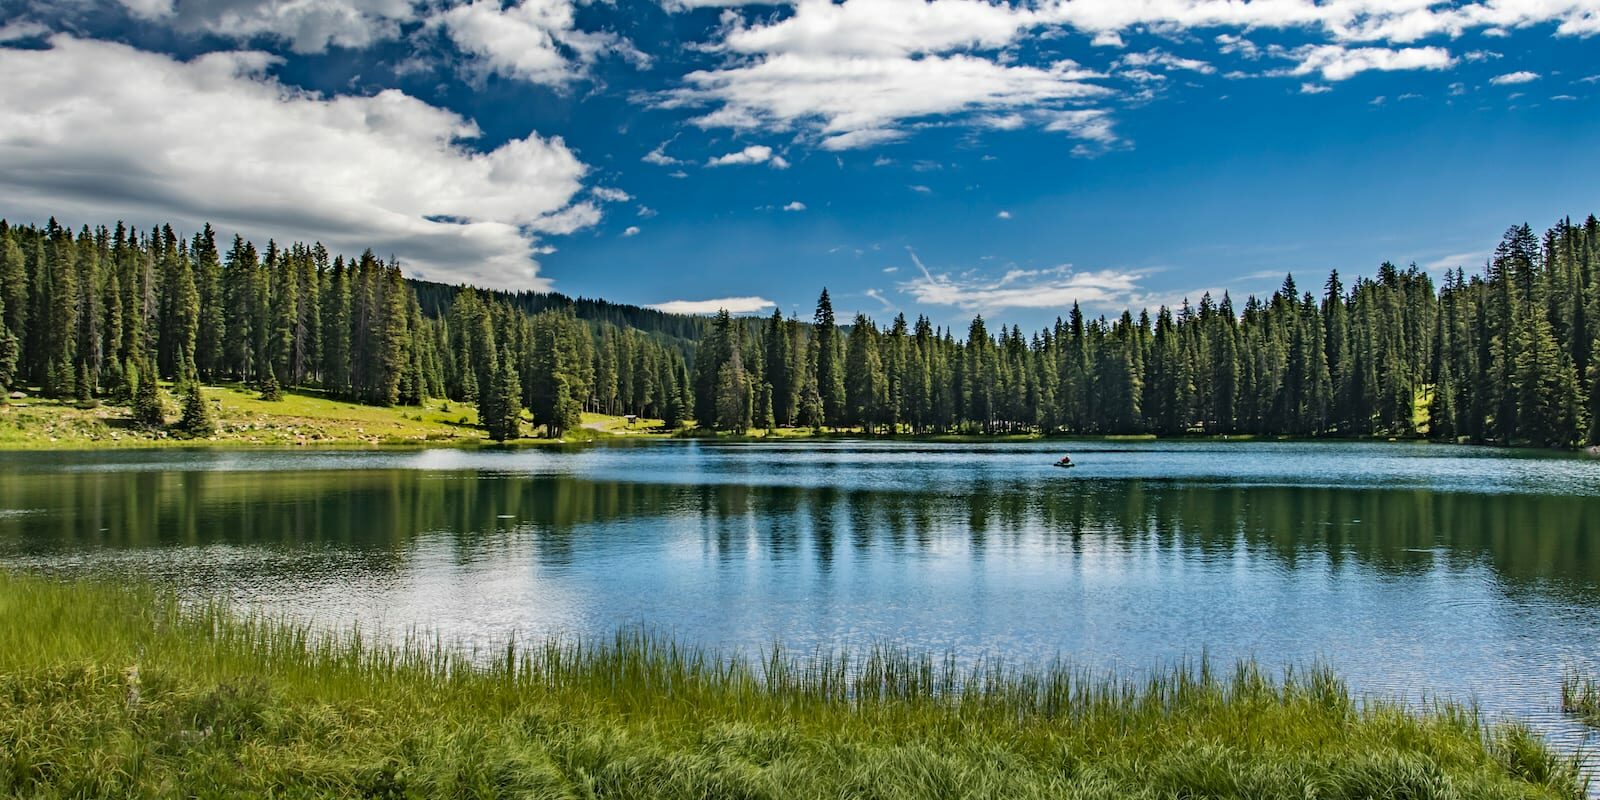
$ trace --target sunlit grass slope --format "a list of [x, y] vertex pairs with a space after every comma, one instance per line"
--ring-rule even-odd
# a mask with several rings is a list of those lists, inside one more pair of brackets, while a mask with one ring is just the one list
[[472, 659], [432, 643], [387, 649], [353, 635], [330, 637], [212, 606], [185, 607], [151, 590], [0, 575], [0, 795], [26, 797], [204, 797], [1019, 798], [1321, 797], [1492, 798], [1579, 797], [1574, 768], [1519, 727], [1487, 727], [1471, 711], [1441, 706], [1417, 713], [1382, 703], [1355, 703], [1337, 678], [1317, 669], [1271, 680], [1247, 665], [1220, 676], [1199, 667], [1171, 671], [1146, 681], [1099, 680], [1068, 669], [966, 671], [944, 661], [884, 650], [855, 657], [794, 658], [777, 652], [751, 662], [725, 660], [646, 636], [624, 635], [604, 644], [553, 643], [511, 647]]
[[[167, 444], [304, 445], [313, 444], [393, 444], [482, 440], [485, 434], [477, 426], [476, 408], [469, 404], [449, 404], [435, 400], [422, 407], [377, 407], [333, 400], [316, 393], [285, 392], [279, 401], [263, 401], [256, 390], [240, 386], [204, 387], [203, 394], [211, 402], [218, 429], [216, 436], [197, 441], [180, 440], [167, 433], [143, 430], [131, 425], [127, 407], [106, 405], [82, 409], [71, 403], [31, 398], [0, 406], [0, 448], [27, 449], [122, 446], [146, 447]], [[168, 423], [177, 420], [177, 399], [168, 397]]]

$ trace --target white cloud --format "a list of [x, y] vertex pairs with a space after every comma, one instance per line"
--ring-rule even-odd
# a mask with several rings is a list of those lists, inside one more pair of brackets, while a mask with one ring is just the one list
[[0, 43], [47, 36], [50, 31], [47, 27], [39, 23], [23, 20], [13, 20], [0, 27]]
[[457, 48], [475, 57], [483, 70], [507, 77], [545, 85], [562, 85], [578, 79], [601, 55], [618, 54], [644, 67], [650, 60], [625, 39], [610, 32], [590, 32], [577, 29], [572, 0], [521, 0], [507, 7], [498, 0], [476, 0], [444, 9], [426, 20], [429, 26], [443, 29]]
[[1430, 261], [1423, 265], [1426, 270], [1435, 272], [1454, 269], [1471, 265], [1483, 265], [1493, 251], [1482, 250], [1456, 254], [1445, 255]]
[[1327, 81], [1341, 81], [1365, 71], [1440, 70], [1454, 66], [1456, 61], [1445, 48], [1433, 46], [1397, 49], [1371, 47], [1349, 48], [1339, 45], [1307, 45], [1287, 52], [1288, 56], [1297, 60], [1299, 64], [1283, 73], [1296, 76], [1318, 73]]
[[925, 194], [932, 194], [932, 189], [925, 185], [910, 185], [908, 188], [915, 192]]
[[630, 238], [638, 235], [642, 230], [637, 226], [629, 226], [620, 234], [624, 238]]
[[1007, 210], [1001, 210], [996, 215], [998, 219], [1004, 220], [1008, 220], [1012, 219], [1012, 214]]
[[715, 167], [737, 165], [769, 164], [773, 169], [787, 169], [790, 165], [782, 156], [774, 153], [771, 147], [764, 145], [749, 145], [742, 150], [711, 158], [706, 166]]
[[1102, 145], [1110, 145], [1119, 141], [1112, 129], [1110, 113], [1102, 109], [1077, 109], [1073, 110], [1037, 112], [1037, 116], [1042, 120], [1045, 131], [1069, 132], [1072, 136]]
[[1015, 308], [1065, 308], [1076, 302], [1092, 307], [1107, 308], [1125, 308], [1137, 304], [1141, 296], [1141, 274], [1116, 270], [1076, 271], [1067, 266], [1036, 270], [1010, 270], [998, 278], [969, 271], [958, 275], [932, 273], [912, 252], [911, 256], [920, 276], [898, 284], [898, 288], [919, 303], [959, 308], [969, 312], [988, 313]]
[[752, 313], [775, 307], [775, 303], [760, 296], [746, 296], [694, 301], [686, 300], [676, 300], [649, 305], [650, 308], [669, 313], [702, 315], [713, 314], [725, 310], [732, 314], [743, 314]]
[[670, 139], [661, 143], [651, 151], [641, 158], [643, 162], [661, 166], [669, 166], [683, 163], [680, 159], [669, 156], [665, 153], [665, 149], [672, 141]]
[[370, 96], [323, 96], [283, 86], [267, 74], [277, 59], [258, 52], [217, 52], [184, 62], [117, 44], [55, 36], [47, 49], [0, 49], [0, 108], [0, 194], [7, 196], [15, 218], [126, 219], [139, 225], [166, 221], [195, 230], [204, 222], [260, 240], [318, 239], [337, 252], [355, 253], [368, 247], [400, 258], [409, 271], [440, 280], [465, 281], [498, 288], [548, 288], [532, 256], [540, 235], [567, 233], [596, 223], [600, 213], [591, 202], [574, 202], [587, 169], [560, 139], [531, 134], [482, 153], [469, 146], [480, 133], [475, 123], [392, 89]]
[[1512, 85], [1523, 84], [1538, 80], [1541, 76], [1537, 73], [1529, 71], [1517, 71], [1496, 76], [1490, 79], [1490, 83], [1496, 85]]
[[[967, 124], [1007, 130], [1035, 120], [1023, 111], [1088, 109], [1116, 94], [1096, 81], [1107, 77], [1066, 60], [1049, 66], [1019, 60], [1018, 53], [1033, 39], [1053, 38], [1070, 29], [1088, 35], [1093, 45], [1122, 47], [1125, 34], [1153, 32], [1193, 44], [1202, 40], [1184, 33], [1221, 28], [1209, 41], [1219, 53], [1252, 60], [1267, 54], [1293, 59], [1293, 67], [1263, 73], [1270, 76], [1319, 77], [1321, 82], [1338, 82], [1367, 71], [1446, 70], [1459, 62], [1442, 46], [1403, 46], [1428, 38], [1554, 24], [1557, 36], [1587, 36], [1600, 32], [1600, 0], [1392, 0], [907, 0], [773, 0], [789, 14], [725, 11], [719, 39], [705, 48], [724, 57], [722, 64], [687, 75], [683, 86], [656, 97], [663, 107], [705, 109], [693, 122], [704, 128], [799, 132], [798, 141], [834, 150], [864, 148], [907, 137], [921, 122]], [[1217, 70], [1206, 58], [1152, 50], [1124, 55], [1113, 64], [1118, 75], [1147, 85], [1128, 100], [1152, 99], [1164, 72], [1184, 70], [1213, 75]], [[1243, 34], [1269, 30], [1298, 30], [1312, 41], [1294, 49], [1258, 46]], [[710, 0], [685, 0], [692, 5], [741, 5]], [[1492, 58], [1490, 51], [1470, 52], [1471, 59]]]
[[1130, 53], [1119, 59], [1119, 64], [1126, 67], [1142, 68], [1155, 66], [1170, 70], [1186, 70], [1206, 74], [1214, 73], [1215, 69], [1210, 63], [1201, 60], [1181, 57], [1159, 50], [1152, 50], [1142, 53]]
[[1222, 54], [1236, 54], [1247, 59], [1255, 59], [1260, 57], [1260, 49], [1251, 41], [1241, 36], [1223, 33], [1216, 36], [1214, 40]]
[[1121, 48], [1125, 46], [1123, 39], [1116, 31], [1101, 31], [1093, 36], [1091, 43], [1092, 46], [1101, 47], [1106, 47]]
[[1433, 0], [1259, 0], [1250, 3], [1233, 0], [1063, 0], [1045, 7], [1038, 16], [1046, 21], [1065, 24], [1086, 32], [1125, 31], [1136, 27], [1180, 31], [1204, 28], [1291, 29], [1318, 31], [1338, 41], [1410, 43], [1432, 36], [1456, 36], [1468, 30], [1482, 30], [1486, 35], [1543, 23], [1557, 23], [1557, 35], [1588, 36], [1600, 31], [1600, 12], [1592, 0], [1485, 0], [1481, 2], [1444, 3]]
[[1111, 94], [1110, 89], [1087, 82], [1103, 76], [1066, 60], [1047, 65], [1020, 65], [998, 51], [1016, 43], [1021, 35], [1042, 22], [1041, 12], [1019, 6], [972, 0], [796, 0], [793, 15], [750, 22], [729, 11], [721, 40], [711, 48], [728, 57], [720, 67], [689, 73], [684, 86], [659, 98], [669, 108], [710, 107], [694, 123], [709, 128], [800, 130], [804, 137], [831, 151], [862, 148], [903, 138], [914, 121], [951, 116], [987, 116], [1016, 109], [1050, 107]]
[[797, 201], [792, 201], [784, 206], [783, 207], [783, 211], [798, 212], [807, 210], [807, 206], [803, 202]]
[[1326, 85], [1307, 82], [1308, 83], [1302, 83], [1299, 89], [1299, 93], [1304, 94], [1318, 94], [1332, 92], [1332, 87]]
[[654, 209], [645, 205], [639, 205], [637, 209], [637, 215], [642, 218], [651, 218], [657, 216], [658, 212]]
[[263, 36], [286, 42], [297, 53], [323, 52], [331, 46], [347, 48], [365, 48], [376, 42], [399, 36], [402, 24], [417, 19], [417, 7], [413, 0], [118, 0], [134, 16], [147, 20], [163, 22], [182, 32], [205, 33], [242, 40]]
[[598, 200], [606, 202], [626, 202], [632, 200], [632, 196], [623, 190], [611, 187], [595, 186], [590, 189], [590, 194]]
[[824, 148], [842, 150], [886, 142], [906, 135], [900, 123], [922, 118], [1033, 107], [1110, 94], [1110, 90], [1083, 81], [1100, 76], [1066, 60], [1049, 66], [1003, 65], [971, 55], [909, 57], [849, 56], [780, 53], [756, 62], [690, 73], [686, 78], [691, 87], [672, 93], [664, 104], [671, 108], [713, 103], [718, 108], [694, 120], [702, 127], [785, 130], [801, 126], [822, 137]]

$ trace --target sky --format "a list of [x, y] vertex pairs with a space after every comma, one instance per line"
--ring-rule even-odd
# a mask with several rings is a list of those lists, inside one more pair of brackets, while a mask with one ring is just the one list
[[824, 285], [841, 316], [927, 315], [938, 324], [961, 325], [973, 315], [1034, 327], [1080, 303], [1093, 315], [1197, 300], [1203, 292], [1270, 293], [1292, 272], [1302, 288], [1320, 287], [1330, 269], [1370, 276], [1384, 260], [1431, 269], [1480, 268], [1504, 229], [1524, 221], [1541, 228], [1600, 208], [1600, 0], [1038, 0], [794, 0], [0, 0], [0, 216], [14, 221], [214, 227], [258, 241], [320, 241], [339, 253], [372, 249], [419, 278], [505, 289], [549, 290], [693, 313], [810, 313]]

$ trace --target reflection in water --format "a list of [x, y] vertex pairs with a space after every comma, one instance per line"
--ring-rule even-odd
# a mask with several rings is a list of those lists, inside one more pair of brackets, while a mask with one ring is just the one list
[[[421, 537], [444, 534], [465, 562], [512, 528], [535, 532], [540, 543], [534, 556], [551, 565], [572, 562], [574, 543], [607, 523], [694, 520], [708, 552], [723, 560], [790, 559], [804, 550], [826, 569], [839, 548], [913, 555], [940, 551], [958, 541], [977, 560], [990, 548], [1033, 548], [1041, 554], [1070, 556], [1083, 550], [1179, 549], [1187, 559], [1206, 561], [1233, 557], [1241, 547], [1274, 557], [1289, 571], [1307, 559], [1337, 568], [1349, 559], [1383, 573], [1418, 574], [1443, 565], [1460, 570], [1487, 563], [1499, 579], [1593, 599], [1600, 576], [1600, 503], [1592, 497], [1518, 494], [1490, 495], [1405, 489], [1199, 485], [1157, 479], [1089, 480], [1050, 485], [980, 482], [959, 493], [706, 484], [602, 482], [567, 476], [526, 477], [501, 473], [378, 470], [329, 473], [169, 471], [10, 474], [0, 488], [0, 552], [12, 558], [97, 551], [225, 545], [287, 551], [304, 548], [361, 553], [375, 569], [404, 569], [407, 554]], [[620, 544], [601, 540], [583, 544], [602, 549]]]
[[1569, 740], [1582, 734], [1554, 713], [1561, 670], [1574, 665], [1600, 666], [1592, 647], [1600, 625], [1600, 463], [1461, 450], [1328, 445], [1076, 449], [1081, 465], [1068, 480], [1050, 468], [1041, 447], [832, 446], [801, 449], [690, 446], [598, 448], [572, 453], [137, 454], [19, 457], [0, 467], [0, 564], [78, 574], [136, 575], [333, 625], [427, 626], [471, 645], [548, 634], [597, 635], [636, 623], [716, 648], [756, 648], [778, 640], [802, 650], [888, 640], [920, 648], [1034, 661], [1060, 655], [1093, 665], [1135, 670], [1204, 651], [1222, 660], [1253, 656], [1270, 665], [1327, 660], [1362, 689], [1417, 698], [1426, 692], [1477, 698], [1490, 713], [1515, 713]]

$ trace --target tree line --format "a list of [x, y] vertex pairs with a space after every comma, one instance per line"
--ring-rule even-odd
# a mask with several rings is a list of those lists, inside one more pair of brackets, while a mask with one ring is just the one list
[[[104, 398], [129, 403], [136, 420], [150, 426], [166, 426], [166, 401], [157, 380], [174, 382], [183, 401], [177, 429], [204, 436], [215, 426], [199, 390], [200, 383], [241, 382], [258, 387], [264, 399], [277, 399], [285, 389], [317, 389], [337, 399], [380, 405], [420, 405], [431, 397], [479, 405], [481, 421], [495, 438], [515, 438], [524, 419], [550, 437], [577, 426], [582, 409], [684, 420], [687, 369], [680, 346], [664, 335], [620, 327], [605, 319], [580, 319], [573, 304], [553, 304], [533, 314], [515, 295], [456, 287], [432, 314], [425, 314], [414, 282], [405, 279], [397, 263], [381, 261], [369, 250], [354, 258], [330, 254], [321, 244], [258, 247], [236, 235], [224, 251], [210, 225], [186, 240], [167, 225], [140, 232], [123, 226], [71, 229], [52, 219], [44, 226], [0, 224], [0, 400], [11, 385], [36, 385], [45, 396], [91, 402]], [[628, 307], [596, 306], [614, 318], [624, 318]], [[431, 298], [441, 294], [434, 285], [423, 285]]]
[[1383, 264], [1375, 276], [1346, 283], [1335, 270], [1314, 293], [1300, 289], [1291, 274], [1271, 296], [1247, 298], [1240, 310], [1228, 293], [1171, 308], [1088, 319], [1077, 305], [1050, 327], [1025, 335], [1017, 325], [992, 331], [980, 314], [961, 337], [920, 317], [913, 323], [900, 314], [884, 329], [863, 314], [841, 327], [824, 289], [810, 326], [777, 313], [755, 327], [720, 313], [700, 342], [694, 362], [694, 416], [708, 427], [733, 431], [794, 425], [885, 433], [1204, 434], [1416, 437], [1559, 446], [1600, 441], [1600, 225], [1592, 215], [1580, 225], [1565, 219], [1538, 237], [1526, 223], [1508, 230], [1481, 274], [1447, 271], [1439, 287], [1424, 270]]
[[126, 402], [142, 424], [165, 426], [167, 407], [157, 379], [174, 382], [183, 401], [178, 429], [202, 435], [212, 426], [199, 384], [244, 381], [271, 399], [286, 389], [319, 390], [334, 398], [380, 405], [418, 405], [431, 398], [475, 404], [492, 437], [506, 440], [529, 430], [556, 437], [578, 425], [582, 410], [664, 419], [673, 429], [691, 421], [719, 430], [805, 426], [883, 433], [1206, 434], [1427, 437], [1560, 446], [1600, 440], [1600, 226], [1592, 215], [1580, 225], [1565, 219], [1538, 237], [1526, 224], [1509, 229], [1480, 274], [1449, 271], [1438, 286], [1426, 271], [1387, 264], [1347, 285], [1335, 271], [1312, 293], [1288, 277], [1278, 291], [1236, 305], [1228, 293], [1177, 307], [1089, 319], [1076, 304], [1052, 325], [1029, 334], [976, 317], [963, 333], [899, 315], [885, 328], [861, 314], [842, 326], [824, 289], [812, 319], [735, 319], [724, 312], [710, 321], [596, 301], [405, 280], [394, 260], [333, 255], [319, 244], [258, 247], [236, 235], [223, 250], [210, 226], [186, 239], [166, 225], [149, 230], [0, 224], [0, 388], [28, 384], [53, 397]]

